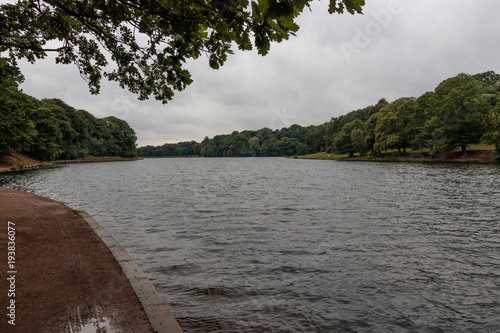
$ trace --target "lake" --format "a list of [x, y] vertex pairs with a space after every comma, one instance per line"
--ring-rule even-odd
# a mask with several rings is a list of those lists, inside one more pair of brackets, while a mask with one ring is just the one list
[[57, 168], [0, 175], [0, 185], [28, 191], [60, 201], [75, 209], [85, 210], [104, 226], [131, 254], [163, 297], [185, 332], [500, 332], [500, 167], [491, 165], [428, 164], [296, 160], [279, 158], [173, 158], [122, 162], [70, 164]]

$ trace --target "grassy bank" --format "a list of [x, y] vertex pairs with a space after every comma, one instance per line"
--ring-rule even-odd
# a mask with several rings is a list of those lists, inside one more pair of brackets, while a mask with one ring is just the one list
[[378, 157], [360, 156], [359, 154], [355, 154], [350, 158], [347, 153], [342, 155], [322, 152], [314, 154], [289, 157], [287, 158], [310, 159], [333, 160], [356, 161], [377, 161], [400, 162], [446, 162], [469, 163], [492, 163], [492, 158], [491, 153], [494, 149], [493, 146], [482, 144], [475, 144], [468, 147], [467, 156], [464, 157], [461, 150], [456, 150], [435, 155], [430, 154], [428, 151], [424, 151], [408, 149], [406, 155], [401, 157], [396, 150], [394, 150], [383, 152], [382, 156]]

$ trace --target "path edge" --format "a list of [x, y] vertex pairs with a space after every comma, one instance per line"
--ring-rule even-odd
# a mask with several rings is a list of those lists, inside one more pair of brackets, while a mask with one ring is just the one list
[[85, 212], [79, 210], [79, 214], [109, 249], [122, 269], [140, 301], [153, 329], [157, 333], [182, 333], [182, 329], [179, 325], [163, 299], [158, 293], [147, 277], [134, 260], [122, 246], [112, 237], [110, 233], [95, 220], [92, 216]]

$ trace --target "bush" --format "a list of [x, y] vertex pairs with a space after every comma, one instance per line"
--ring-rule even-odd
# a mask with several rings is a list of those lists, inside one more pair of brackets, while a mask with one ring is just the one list
[[24, 165], [22, 164], [17, 164], [11, 167], [12, 172], [13, 171], [17, 171], [22, 170], [24, 169]]
[[500, 151], [498, 150], [492, 150], [491, 154], [492, 156], [492, 161], [495, 163], [500, 163]]

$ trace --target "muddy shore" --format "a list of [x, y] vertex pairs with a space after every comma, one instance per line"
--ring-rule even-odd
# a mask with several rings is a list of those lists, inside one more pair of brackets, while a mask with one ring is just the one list
[[0, 154], [0, 172], [28, 170], [50, 167], [60, 164], [69, 163], [79, 163], [100, 162], [123, 161], [132, 161], [141, 159], [143, 158], [126, 158], [115, 156], [103, 156], [97, 157], [89, 156], [82, 158], [67, 160], [57, 160], [48, 162], [44, 162], [34, 159], [27, 154], [19, 153], [13, 153], [9, 155]]

